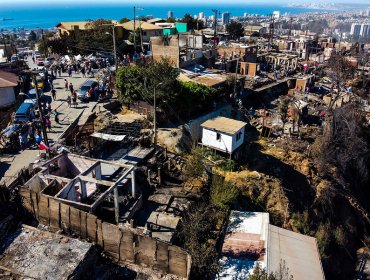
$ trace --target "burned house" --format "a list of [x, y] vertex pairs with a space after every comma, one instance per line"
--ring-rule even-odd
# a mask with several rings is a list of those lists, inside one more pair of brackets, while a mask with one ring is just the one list
[[153, 60], [158, 61], [162, 60], [163, 58], [167, 58], [172, 64], [175, 67], [181, 68], [198, 63], [204, 58], [209, 59], [214, 56], [212, 50], [203, 50], [203, 38], [201, 35], [181, 34], [176, 35], [164, 36], [151, 37], [151, 41]]
[[62, 280], [73, 279], [79, 279], [89, 271], [94, 263], [96, 256], [96, 252], [92, 244], [73, 238], [65, 237], [61, 235], [45, 231], [39, 230], [33, 227], [24, 225], [15, 231], [10, 233], [5, 241], [0, 244], [0, 250], [1, 254], [0, 261], [0, 274], [1, 279], [58, 279]]
[[172, 210], [175, 198], [171, 197], [166, 206], [153, 208], [147, 207], [148, 201], [143, 199], [143, 193], [145, 186], [142, 175], [138, 175], [137, 166], [121, 162], [113, 162], [89, 158], [72, 154], [62, 154], [50, 160], [34, 164], [33, 169], [36, 174], [21, 187], [20, 192], [25, 209], [41, 224], [52, 230], [60, 230], [67, 234], [72, 234], [82, 239], [95, 243], [104, 250], [107, 256], [119, 263], [132, 264], [151, 268], [162, 273], [172, 274], [180, 278], [188, 278], [191, 264], [191, 258], [187, 251], [173, 244], [173, 237], [182, 218]]

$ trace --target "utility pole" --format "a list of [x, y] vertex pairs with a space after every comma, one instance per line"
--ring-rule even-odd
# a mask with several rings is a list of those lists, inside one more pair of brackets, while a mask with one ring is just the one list
[[157, 109], [156, 100], [156, 88], [164, 83], [161, 82], [155, 86], [154, 87], [153, 94], [154, 102], [154, 119], [153, 117], [154, 125], [154, 147], [156, 150], [157, 142], [157, 118], [156, 113]]
[[118, 66], [117, 53], [116, 46], [115, 31], [115, 25], [112, 25], [113, 42], [114, 52], [115, 68], [115, 70], [116, 74], [118, 70]]
[[2, 36], [4, 44], [4, 52], [6, 60], [7, 63], [8, 61], [7, 50], [6, 46], [6, 42], [4, 34], [2, 32]]
[[44, 35], [43, 29], [41, 29], [42, 36], [42, 40], [44, 45], [44, 55], [46, 59], [47, 53], [47, 49], [45, 44]]
[[133, 24], [134, 28], [134, 59], [136, 56], [136, 8], [134, 5], [133, 10], [133, 14], [134, 20], [133, 18], [134, 22]]
[[271, 21], [269, 31], [269, 35], [268, 48], [268, 52], [270, 52], [270, 48], [272, 43], [272, 41], [274, 34], [274, 21], [275, 19], [273, 13], [271, 16]]
[[215, 9], [211, 9], [213, 10], [211, 11], [215, 13], [214, 26], [214, 46], [216, 46], [217, 29], [217, 16], [219, 12], [219, 11]]
[[135, 7], [135, 6], [133, 7], [134, 25], [133, 23], [134, 31], [134, 55], [136, 58], [136, 10], [143, 10], [143, 8]]
[[113, 46], [114, 50], [113, 48], [114, 54], [113, 52], [115, 63], [115, 70], [117, 73], [118, 67], [117, 52], [116, 47], [115, 30], [116, 25], [113, 23], [111, 24], [104, 24], [102, 25], [112, 26], [112, 34], [111, 34], [108, 32], [106, 32], [107, 35], [111, 35], [113, 40]]
[[41, 126], [43, 137], [44, 142], [47, 147], [48, 147], [47, 151], [49, 159], [51, 159], [50, 149], [49, 145], [48, 138], [47, 134], [43, 117], [42, 113], [41, 104], [39, 97], [37, 82], [36, 75], [35, 73], [32, 73], [32, 78], [34, 83], [34, 87], [36, 92], [36, 98], [38, 106], [39, 114], [39, 118]]
[[238, 71], [239, 61], [239, 57], [237, 58], [236, 69], [235, 74], [234, 89], [234, 99], [236, 96], [237, 80], [238, 74], [237, 76]]
[[293, 17], [290, 17], [289, 29], [288, 36], [288, 40], [290, 40], [292, 25], [292, 23]]

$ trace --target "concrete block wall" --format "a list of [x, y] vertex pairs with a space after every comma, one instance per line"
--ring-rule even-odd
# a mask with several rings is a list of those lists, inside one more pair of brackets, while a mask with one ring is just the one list
[[164, 273], [173, 274], [187, 280], [189, 277], [191, 265], [191, 257], [187, 251], [177, 246], [171, 245], [153, 238], [141, 234], [133, 229], [126, 227], [119, 227], [118, 225], [107, 223], [97, 218], [96, 216], [60, 202], [54, 198], [40, 193], [37, 193], [25, 188], [21, 188], [19, 193], [22, 198], [24, 208], [30, 212], [41, 224], [48, 226], [56, 230], [62, 229], [66, 234], [73, 234], [95, 243], [102, 248], [109, 257], [118, 262], [127, 262], [158, 270]]

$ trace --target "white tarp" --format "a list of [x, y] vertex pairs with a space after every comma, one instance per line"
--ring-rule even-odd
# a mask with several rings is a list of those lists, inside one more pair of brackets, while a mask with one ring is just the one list
[[97, 138], [104, 139], [102, 140], [115, 141], [123, 141], [123, 139], [127, 136], [125, 135], [114, 135], [102, 133], [96, 132], [91, 135], [91, 136]]

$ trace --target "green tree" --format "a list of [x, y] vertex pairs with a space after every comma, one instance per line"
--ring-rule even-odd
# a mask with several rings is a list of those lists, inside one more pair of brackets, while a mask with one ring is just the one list
[[176, 22], [175, 18], [174, 18], [170, 17], [172, 18], [167, 18], [166, 22], [171, 23], [175, 23]]
[[208, 279], [218, 271], [218, 257], [215, 245], [209, 241], [215, 237], [212, 234], [215, 221], [215, 211], [208, 203], [202, 203], [204, 204], [196, 205], [190, 209], [185, 215], [181, 235], [183, 238], [185, 247], [190, 253], [192, 257], [192, 264], [191, 279]]
[[248, 275], [246, 279], [247, 280], [277, 280], [273, 274], [268, 274], [265, 269], [261, 268], [260, 264], [258, 263], [257, 263], [253, 270], [252, 274]]
[[33, 41], [31, 42], [35, 42], [37, 40], [37, 36], [36, 33], [32, 30], [29, 35], [28, 40]]
[[139, 99], [152, 103], [154, 91], [155, 88], [158, 106], [162, 106], [164, 102], [171, 103], [175, 96], [178, 83], [177, 82], [177, 77], [179, 73], [177, 69], [172, 67], [168, 60], [164, 60], [157, 62], [144, 65], [139, 65], [128, 67], [124, 67], [117, 72], [117, 76], [116, 83], [119, 90], [118, 95], [119, 100], [124, 103], [131, 103]]
[[122, 103], [130, 104], [137, 100], [139, 100], [143, 91], [144, 79], [144, 74], [140, 66], [135, 65], [133, 66], [128, 66], [119, 68], [117, 72], [116, 82], [116, 86], [118, 91], [118, 100]]
[[201, 177], [204, 173], [205, 169], [203, 163], [203, 157], [200, 149], [198, 149], [194, 148], [191, 152], [191, 153], [186, 156], [186, 165], [184, 170], [184, 174], [187, 180], [195, 179]]
[[[135, 38], [137, 46], [139, 46], [141, 41], [141, 33], [139, 28], [138, 27], [135, 31]], [[131, 32], [129, 35], [128, 39], [132, 44], [134, 41], [134, 32]]]
[[236, 39], [241, 37], [244, 36], [244, 29], [241, 23], [233, 21], [226, 25], [226, 30], [230, 35], [233, 39]]
[[190, 14], [186, 13], [182, 19], [181, 18], [180, 22], [187, 23], [187, 26], [188, 30], [192, 30], [196, 29], [196, 22], [192, 16]]
[[122, 20], [121, 18], [119, 22], [120, 24], [125, 23], [130, 21], [131, 20], [125, 17], [122, 18]]
[[142, 15], [140, 16], [139, 16], [138, 20], [141, 21], [145, 21], [146, 22], [147, 21], [147, 17]]

